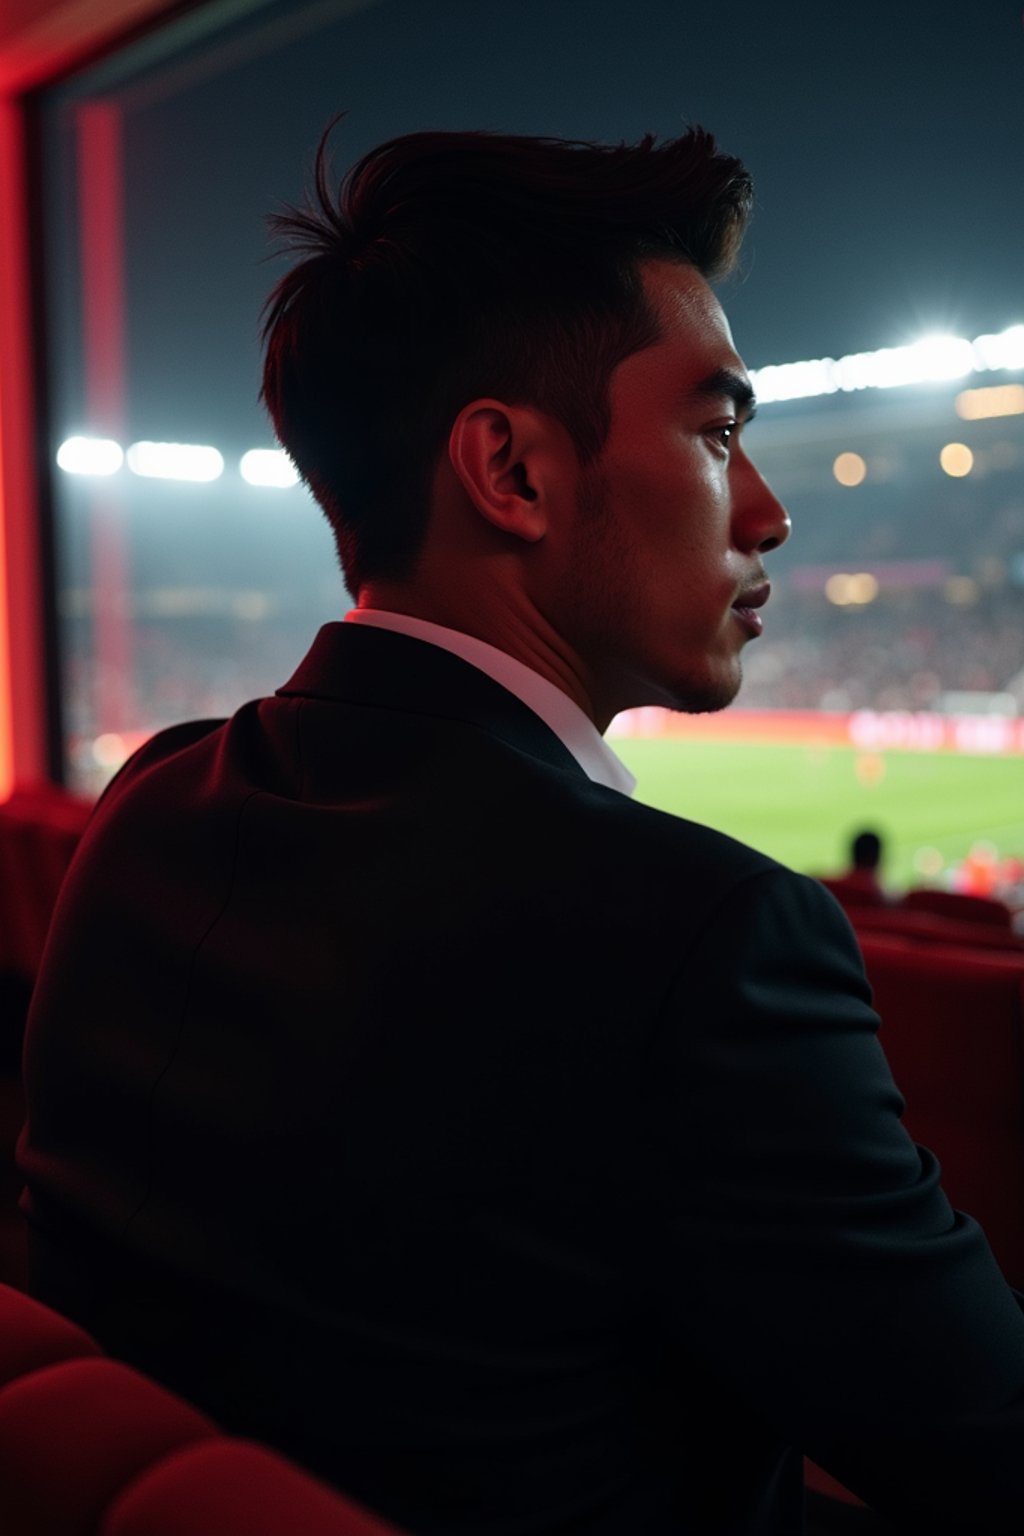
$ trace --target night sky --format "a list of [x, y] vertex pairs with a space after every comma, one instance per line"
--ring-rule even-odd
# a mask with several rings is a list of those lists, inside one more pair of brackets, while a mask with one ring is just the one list
[[[1024, 133], [1024, 31], [1019, 3], [904, 5], [862, 0], [855, 6], [743, 3], [714, 8], [664, 0], [526, 0], [498, 7], [480, 0], [330, 0], [325, 4], [257, 5], [250, 16], [198, 38], [192, 18], [170, 52], [150, 47], [65, 86], [50, 116], [53, 187], [65, 186], [70, 136], [59, 103], [110, 88], [126, 105], [128, 317], [134, 435], [181, 434], [195, 441], [267, 442], [270, 436], [258, 403], [257, 313], [281, 266], [270, 259], [263, 214], [301, 195], [320, 131], [333, 112], [349, 110], [332, 143], [338, 175], [376, 142], [414, 129], [479, 127], [607, 140], [671, 136], [698, 121], [754, 172], [758, 202], [740, 277], [722, 289], [739, 347], [749, 366], [897, 344], [934, 328], [972, 335], [1024, 320]], [[52, 276], [67, 289], [67, 266]]]

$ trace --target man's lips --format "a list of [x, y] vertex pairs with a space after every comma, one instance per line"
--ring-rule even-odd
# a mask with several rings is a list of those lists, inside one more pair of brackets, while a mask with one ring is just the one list
[[753, 635], [760, 635], [763, 630], [763, 620], [757, 610], [767, 602], [771, 592], [770, 583], [765, 582], [740, 594], [732, 605], [732, 610]]

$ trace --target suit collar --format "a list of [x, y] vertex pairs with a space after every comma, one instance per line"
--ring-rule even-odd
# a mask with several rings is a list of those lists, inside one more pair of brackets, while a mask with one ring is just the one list
[[566, 769], [587, 782], [586, 774], [555, 733], [516, 696], [468, 662], [433, 644], [385, 629], [333, 621], [321, 627], [309, 651], [288, 683], [276, 691], [280, 697], [305, 697], [381, 708], [474, 724], [519, 751], [524, 751], [555, 768]]

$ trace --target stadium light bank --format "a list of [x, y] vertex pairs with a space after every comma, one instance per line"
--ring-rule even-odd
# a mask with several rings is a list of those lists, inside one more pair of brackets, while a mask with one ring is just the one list
[[[805, 399], [842, 392], [948, 382], [976, 373], [1024, 371], [1024, 323], [997, 333], [981, 335], [972, 341], [951, 335], [928, 335], [909, 345], [843, 356], [771, 365], [750, 372], [759, 404]], [[56, 451], [56, 465], [68, 474], [97, 477], [117, 475], [125, 469], [134, 475], [199, 483], [221, 478], [225, 465], [223, 455], [213, 447], [192, 444], [136, 443], [125, 449], [111, 439], [79, 434], [65, 439]], [[258, 488], [287, 489], [300, 484], [299, 475], [284, 450], [260, 448], [247, 451], [238, 460], [238, 474], [248, 484]], [[1017, 413], [1013, 405], [1005, 413]]]
[[973, 342], [951, 335], [928, 335], [909, 345], [843, 356], [839, 359], [825, 358], [767, 366], [751, 373], [759, 404], [815, 397], [828, 394], [951, 381], [967, 377], [970, 373], [1024, 370], [1024, 325], [1014, 325], [1002, 332], [978, 336]]

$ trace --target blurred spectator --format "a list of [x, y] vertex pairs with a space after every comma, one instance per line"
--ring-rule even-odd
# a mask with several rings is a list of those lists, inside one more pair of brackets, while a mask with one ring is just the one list
[[932, 590], [884, 592], [873, 602], [857, 608], [836, 606], [823, 595], [782, 590], [769, 609], [765, 639], [746, 659], [742, 707], [846, 711], [859, 709], [928, 711], [939, 707], [943, 693], [1024, 693], [1024, 592], [1011, 590], [985, 595], [984, 602], [958, 606]]
[[864, 829], [855, 835], [850, 845], [850, 867], [840, 875], [828, 877], [822, 881], [845, 904], [868, 905], [887, 905], [891, 899], [881, 883], [881, 868], [883, 856], [883, 846], [881, 836], [874, 830]]

